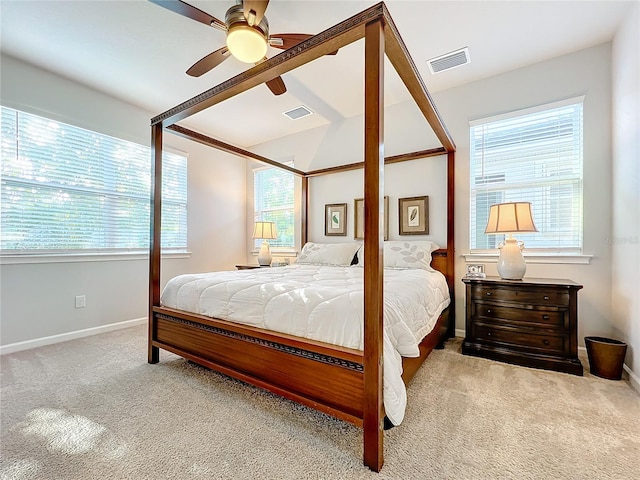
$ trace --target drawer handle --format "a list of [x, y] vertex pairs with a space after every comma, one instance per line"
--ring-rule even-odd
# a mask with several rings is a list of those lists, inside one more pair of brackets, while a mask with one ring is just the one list
[[550, 316], [545, 314], [544, 316], [543, 314], [543, 319], [546, 320], [547, 320], [551, 317]]
[[491, 309], [487, 309], [486, 311], [487, 313], [491, 313], [492, 310]]
[[544, 345], [548, 346], [550, 342], [549, 341], [548, 339], [544, 339], [543, 342]]
[[551, 298], [548, 296], [544, 296], [544, 300], [548, 300]]
[[493, 294], [490, 292], [486, 292], [487, 297], [488, 296], [491, 296]]
[[493, 334], [491, 332], [487, 332], [487, 336], [491, 336]]

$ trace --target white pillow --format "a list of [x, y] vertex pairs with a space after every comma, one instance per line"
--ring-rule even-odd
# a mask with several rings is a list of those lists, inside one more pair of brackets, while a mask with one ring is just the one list
[[[433, 270], [430, 265], [432, 260], [431, 253], [439, 249], [438, 245], [432, 242], [424, 240], [417, 241], [384, 241], [384, 268], [409, 268], [416, 269]], [[364, 265], [364, 247], [358, 251], [358, 266]]]
[[353, 242], [329, 244], [324, 244], [309, 242], [304, 245], [296, 263], [303, 264], [328, 265], [349, 266], [351, 263], [356, 252], [360, 247], [360, 244]]

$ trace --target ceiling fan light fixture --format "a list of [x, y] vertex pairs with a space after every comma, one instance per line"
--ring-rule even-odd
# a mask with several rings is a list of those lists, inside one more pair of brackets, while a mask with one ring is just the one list
[[267, 52], [267, 40], [262, 32], [257, 29], [246, 24], [235, 24], [229, 27], [226, 40], [226, 44], [231, 54], [239, 60], [246, 63], [254, 63], [258, 62], [264, 58]]
[[225, 23], [227, 27], [227, 32], [226, 45], [232, 55], [242, 62], [254, 64], [261, 61], [265, 58], [268, 49], [269, 27], [266, 17], [263, 17], [258, 25], [249, 25], [244, 15], [243, 6], [242, 1], [228, 9], [225, 18]]

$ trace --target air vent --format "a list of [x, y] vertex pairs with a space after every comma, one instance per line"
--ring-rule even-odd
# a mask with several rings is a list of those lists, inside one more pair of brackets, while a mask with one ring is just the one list
[[312, 114], [313, 112], [307, 107], [303, 105], [300, 106], [285, 112], [283, 112], [286, 116], [293, 120], [296, 120]]
[[427, 60], [427, 64], [432, 74], [439, 73], [446, 70], [470, 63], [469, 47], [464, 47], [464, 48], [448, 53], [444, 55]]

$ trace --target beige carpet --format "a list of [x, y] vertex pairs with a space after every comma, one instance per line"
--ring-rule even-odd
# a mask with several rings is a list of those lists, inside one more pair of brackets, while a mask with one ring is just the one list
[[587, 374], [583, 377], [517, 367], [459, 354], [459, 341], [431, 354], [409, 388], [410, 403], [405, 422], [385, 435], [385, 465], [378, 475], [361, 466], [361, 431], [352, 426], [212, 372], [162, 351], [159, 365], [147, 365], [145, 327], [137, 327], [1, 357], [1, 479], [448, 479], [640, 479], [640, 396], [624, 381], [609, 381]]

